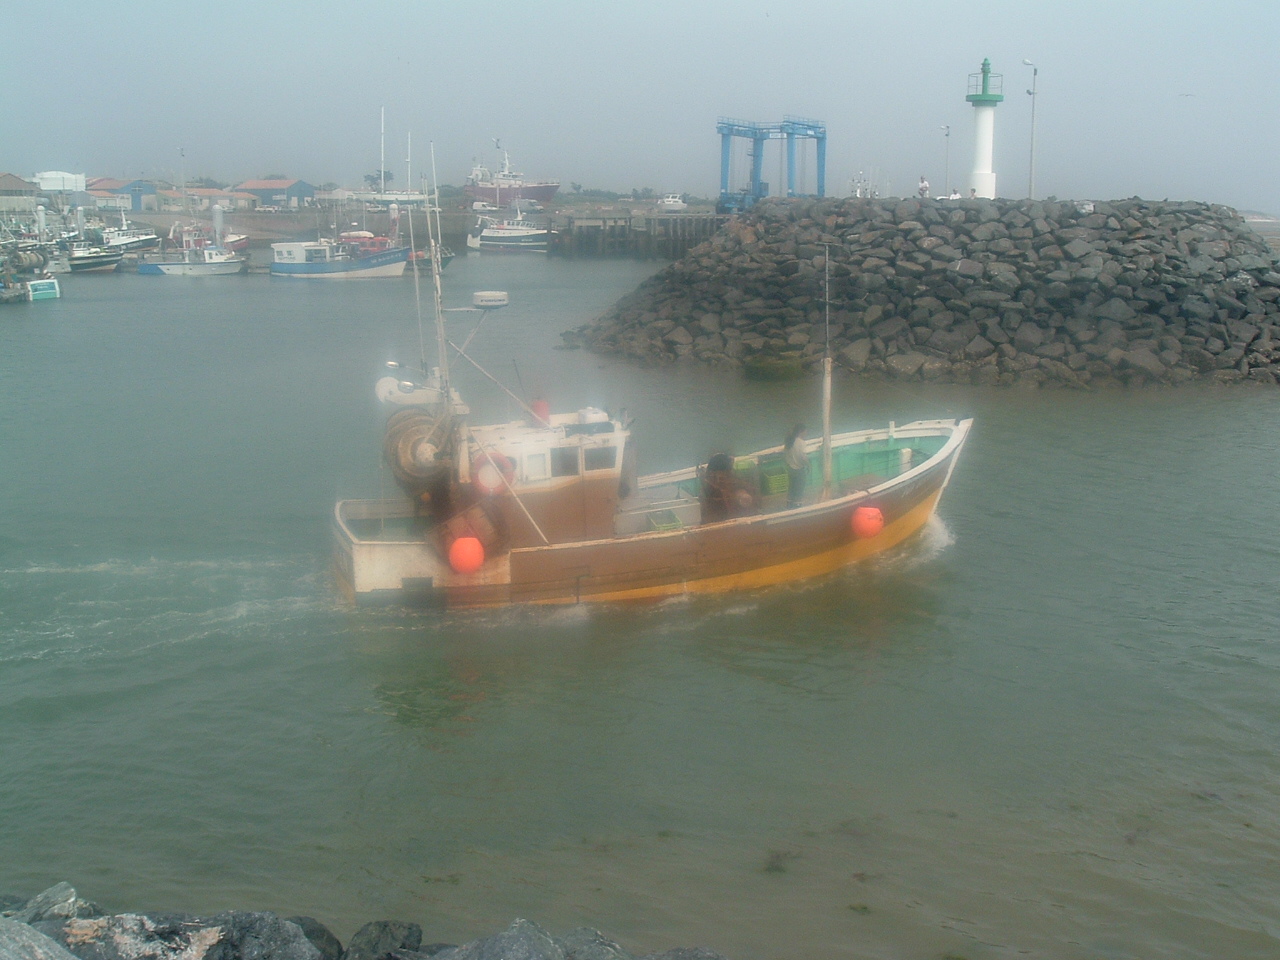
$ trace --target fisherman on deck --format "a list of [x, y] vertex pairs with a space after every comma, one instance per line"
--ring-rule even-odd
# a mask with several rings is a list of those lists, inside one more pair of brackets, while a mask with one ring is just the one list
[[784, 461], [788, 475], [788, 509], [801, 506], [809, 468], [809, 460], [805, 442], [806, 430], [804, 423], [797, 423], [787, 438], [784, 449]]

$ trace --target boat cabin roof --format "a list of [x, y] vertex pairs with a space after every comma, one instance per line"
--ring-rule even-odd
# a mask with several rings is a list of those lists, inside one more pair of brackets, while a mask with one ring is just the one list
[[622, 423], [611, 419], [603, 411], [587, 408], [574, 413], [549, 415], [549, 424], [520, 420], [507, 423], [472, 427], [470, 433], [481, 449], [511, 458], [521, 481], [534, 482], [557, 476], [578, 475], [583, 471], [618, 471], [622, 460], [620, 452], [630, 435]]

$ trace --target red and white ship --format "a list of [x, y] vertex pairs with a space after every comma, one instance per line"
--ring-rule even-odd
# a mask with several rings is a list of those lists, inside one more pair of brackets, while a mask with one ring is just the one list
[[523, 173], [512, 170], [508, 153], [504, 150], [502, 169], [496, 174], [478, 163], [468, 176], [464, 188], [465, 194], [473, 199], [491, 203], [498, 207], [516, 200], [529, 200], [541, 203], [551, 201], [560, 186], [559, 180], [526, 180]]

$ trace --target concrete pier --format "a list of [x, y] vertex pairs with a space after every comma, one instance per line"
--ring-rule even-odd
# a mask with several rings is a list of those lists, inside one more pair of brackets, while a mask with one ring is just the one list
[[566, 257], [634, 257], [642, 259], [678, 259], [691, 248], [709, 239], [731, 218], [727, 215], [711, 213], [636, 215], [628, 213], [589, 213], [585, 214], [557, 214], [551, 217], [551, 227], [557, 234], [549, 252]]

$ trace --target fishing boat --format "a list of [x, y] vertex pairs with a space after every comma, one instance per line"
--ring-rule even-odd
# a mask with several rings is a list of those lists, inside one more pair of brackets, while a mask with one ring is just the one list
[[677, 213], [686, 211], [689, 207], [680, 194], [666, 194], [655, 203], [656, 208], [659, 213]]
[[382, 249], [361, 251], [361, 238], [346, 240], [338, 238], [312, 241], [272, 243], [271, 276], [331, 280], [399, 277], [404, 274], [411, 250], [410, 246], [388, 246]]
[[504, 150], [502, 168], [496, 174], [481, 164], [476, 164], [466, 179], [464, 186], [464, 194], [473, 199], [493, 204], [499, 208], [512, 201], [521, 199], [548, 203], [557, 192], [560, 184], [559, 180], [526, 180], [523, 173], [512, 169], [508, 153]]
[[227, 247], [223, 241], [223, 225], [220, 207], [215, 207], [213, 225], [198, 221], [187, 223], [174, 222], [168, 238], [178, 249], [158, 260], [141, 260], [138, 265], [138, 273], [144, 275], [187, 276], [225, 276], [248, 272], [248, 257]]
[[103, 227], [101, 231], [103, 246], [110, 250], [119, 250], [126, 253], [130, 253], [154, 248], [160, 246], [160, 238], [153, 230], [130, 227], [122, 209], [121, 214], [121, 223], [119, 227]]
[[171, 227], [168, 239], [171, 244], [184, 248], [194, 245], [219, 246], [233, 253], [243, 253], [249, 248], [250, 240], [249, 235], [222, 231], [218, 225], [219, 220], [214, 223], [199, 221], [192, 221], [188, 223], [175, 222]]
[[215, 276], [240, 274], [248, 271], [248, 258], [221, 246], [193, 246], [180, 251], [175, 256], [161, 260], [143, 261], [138, 264], [138, 273], [142, 275], [192, 276]]
[[548, 226], [524, 218], [519, 206], [515, 205], [513, 218], [501, 220], [487, 217], [478, 217], [476, 224], [468, 234], [467, 243], [469, 249], [507, 252], [520, 251], [546, 252], [553, 232]]
[[115, 270], [124, 257], [124, 251], [120, 249], [111, 249], [85, 241], [72, 241], [68, 247], [68, 261], [71, 272], [110, 271]]
[[920, 532], [935, 511], [972, 426], [972, 420], [928, 420], [833, 435], [830, 427], [831, 357], [823, 361], [824, 407], [822, 439], [800, 440], [809, 466], [794, 476], [805, 495], [792, 488], [783, 447], [771, 447], [737, 457], [721, 451], [685, 468], [640, 477], [635, 440], [628, 417], [590, 408], [554, 415], [543, 402], [528, 403], [506, 390], [526, 414], [522, 419], [477, 427], [467, 424], [468, 409], [451, 382], [448, 361], [453, 354], [481, 368], [445, 335], [438, 266], [435, 270], [437, 367], [408, 380], [398, 365], [378, 382], [375, 392], [391, 412], [385, 424], [383, 454], [404, 495], [393, 499], [339, 501], [333, 513], [336, 578], [352, 600], [427, 602], [452, 607], [632, 601], [769, 586], [827, 574], [895, 547]]

